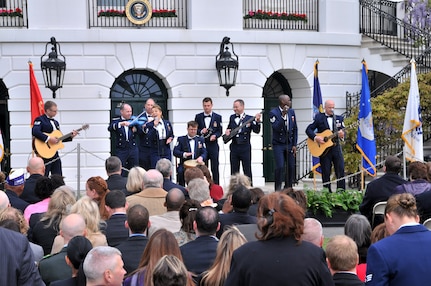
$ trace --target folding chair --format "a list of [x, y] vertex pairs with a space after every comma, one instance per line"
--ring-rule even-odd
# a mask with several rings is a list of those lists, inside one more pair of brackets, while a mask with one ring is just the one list
[[431, 218], [426, 219], [423, 223], [423, 225], [427, 228], [429, 229], [427, 230], [431, 230]]
[[374, 205], [373, 208], [372, 219], [372, 223], [371, 224], [373, 228], [374, 226], [374, 222], [376, 214], [377, 215], [383, 215], [385, 214], [385, 210], [387, 202], [385, 201], [381, 202], [379, 202]]

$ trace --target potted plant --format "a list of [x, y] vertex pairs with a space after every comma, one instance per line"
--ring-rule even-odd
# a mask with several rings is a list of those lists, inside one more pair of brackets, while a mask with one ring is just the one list
[[326, 188], [320, 191], [310, 190], [306, 190], [305, 193], [307, 197], [307, 202], [308, 216], [317, 218], [323, 225], [344, 225], [345, 222], [350, 215], [359, 211], [359, 206], [362, 201], [363, 193], [355, 190], [339, 190], [336, 192], [329, 192]]

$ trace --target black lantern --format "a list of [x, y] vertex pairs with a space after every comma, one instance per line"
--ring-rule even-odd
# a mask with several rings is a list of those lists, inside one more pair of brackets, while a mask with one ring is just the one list
[[[62, 88], [64, 78], [64, 74], [66, 67], [65, 57], [61, 54], [60, 45], [61, 44], [57, 43], [55, 37], [51, 37], [51, 41], [46, 44], [45, 49], [45, 53], [41, 57], [41, 68], [43, 75], [45, 86], [53, 91], [53, 98], [57, 97], [55, 93], [57, 89]], [[47, 56], [48, 44], [52, 44], [51, 51]]]
[[[233, 45], [230, 41], [230, 37], [224, 37], [220, 46], [220, 51], [216, 58], [216, 67], [218, 75], [219, 81], [220, 86], [223, 86], [226, 90], [226, 96], [229, 96], [229, 89], [233, 86], [235, 86], [239, 64], [238, 60], [238, 56], [235, 54]], [[229, 51], [229, 45], [231, 46], [233, 54], [235, 58], [234, 59]]]

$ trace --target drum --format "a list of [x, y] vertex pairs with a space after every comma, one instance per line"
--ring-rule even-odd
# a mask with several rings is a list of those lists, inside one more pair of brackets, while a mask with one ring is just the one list
[[199, 164], [196, 159], [191, 159], [184, 162], [184, 167], [185, 169], [190, 168], [196, 167]]

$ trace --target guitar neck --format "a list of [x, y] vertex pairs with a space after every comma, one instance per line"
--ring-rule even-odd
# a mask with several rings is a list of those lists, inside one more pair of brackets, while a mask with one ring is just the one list
[[[73, 136], [73, 132], [70, 132], [64, 135], [57, 139], [60, 141], [62, 141], [69, 138]], [[84, 129], [82, 128], [80, 128], [75, 131], [77, 132], [79, 132]]]

